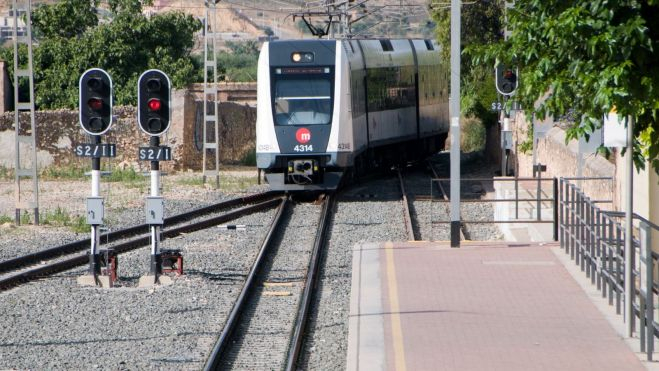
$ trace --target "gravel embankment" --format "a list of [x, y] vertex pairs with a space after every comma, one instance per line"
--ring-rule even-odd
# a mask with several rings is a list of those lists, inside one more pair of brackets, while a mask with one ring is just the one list
[[[87, 270], [80, 268], [0, 294], [0, 311], [8, 320], [0, 337], [0, 369], [101, 369], [114, 370], [131, 369], [196, 370], [201, 369], [241, 287], [274, 212], [270, 211], [240, 218], [234, 224], [247, 224], [247, 231], [223, 231], [215, 228], [164, 241], [163, 248], [181, 248], [185, 257], [185, 275], [175, 279], [172, 285], [148, 289], [136, 287], [138, 278], [148, 271], [149, 251], [146, 247], [119, 257], [119, 287], [104, 289], [78, 286], [75, 279]], [[353, 187], [339, 197], [320, 271], [319, 293], [316, 297], [308, 330], [309, 336], [303, 348], [303, 369], [345, 370], [348, 341], [348, 321], [353, 247], [358, 243], [408, 240], [402, 221], [402, 209], [397, 177], [368, 181]], [[64, 227], [24, 226], [18, 227], [0, 226], [0, 260], [76, 240], [88, 238], [88, 234], [77, 234]], [[106, 208], [109, 226], [114, 229], [143, 222], [143, 201], [148, 189], [121, 189], [114, 184]], [[237, 196], [203, 187], [169, 183], [163, 191], [168, 216]], [[447, 226], [430, 222], [434, 220], [448, 220], [448, 209], [419, 197], [410, 199], [417, 236], [424, 240], [448, 240]], [[53, 192], [42, 192], [43, 203], [51, 208], [64, 204], [74, 215], [77, 208], [83, 211], [88, 183], [46, 185]], [[409, 170], [405, 186], [416, 194], [429, 194], [430, 175], [419, 170]], [[492, 205], [479, 203], [462, 206], [463, 219], [492, 218]], [[468, 237], [483, 239], [499, 238], [499, 233], [493, 225], [467, 226]], [[8, 192], [14, 184], [0, 184], [0, 206], [0, 215], [13, 215], [13, 199]], [[295, 264], [282, 257], [281, 262], [272, 262], [271, 273], [302, 277], [302, 272], [286, 272]], [[299, 230], [317, 221], [317, 212], [312, 212], [303, 220], [292, 222]], [[309, 259], [306, 251], [286, 255]], [[273, 365], [251, 364], [252, 368], [271, 369]], [[469, 166], [463, 165], [463, 176], [468, 176]], [[262, 186], [249, 189], [251, 194], [266, 187]], [[316, 208], [309, 205], [299, 205], [295, 208]], [[240, 363], [235, 368], [250, 368]], [[295, 234], [295, 228], [284, 234]], [[446, 156], [437, 160], [446, 162]]]

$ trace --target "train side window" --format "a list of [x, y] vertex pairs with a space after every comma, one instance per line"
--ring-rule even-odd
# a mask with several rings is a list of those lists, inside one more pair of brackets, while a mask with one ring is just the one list
[[390, 40], [379, 40], [382, 47], [383, 51], [394, 51], [393, 46]]
[[434, 50], [434, 45], [433, 45], [431, 40], [427, 39], [424, 40], [427, 50]]

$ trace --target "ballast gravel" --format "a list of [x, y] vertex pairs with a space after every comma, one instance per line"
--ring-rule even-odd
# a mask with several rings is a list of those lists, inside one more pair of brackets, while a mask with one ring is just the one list
[[[109, 289], [77, 286], [76, 278], [85, 272], [86, 268], [71, 270], [50, 278], [28, 284], [0, 294], [0, 311], [5, 319], [4, 331], [0, 332], [0, 369], [97, 370], [201, 370], [239, 292], [274, 212], [270, 210], [241, 218], [231, 223], [247, 225], [246, 231], [209, 229], [162, 242], [165, 249], [183, 249], [185, 275], [173, 278], [173, 284], [151, 288], [137, 288], [139, 276], [148, 272], [150, 254], [147, 247], [119, 256], [119, 280], [115, 288]], [[380, 241], [404, 241], [408, 239], [403, 224], [398, 179], [393, 177], [367, 182], [354, 186], [338, 199], [320, 272], [320, 281], [308, 329], [309, 336], [303, 347], [302, 369], [325, 370], [345, 370], [348, 341], [348, 321], [353, 247], [358, 243]], [[18, 228], [0, 225], [0, 261], [87, 237], [86, 233], [76, 234], [65, 228], [46, 226], [22, 226]], [[168, 216], [240, 196], [197, 186], [173, 186], [163, 192]], [[109, 223], [112, 230], [144, 222], [143, 200], [145, 189], [133, 191], [114, 190]], [[411, 205], [417, 237], [424, 240], [448, 240], [445, 228], [432, 222], [433, 218], [448, 217], [448, 213], [431, 202], [412, 198]], [[88, 191], [85, 183], [68, 187], [57, 200], [60, 204], [83, 208]], [[473, 218], [492, 218], [491, 204], [463, 206], [463, 214]], [[486, 226], [479, 230], [466, 226], [471, 238], [500, 239], [499, 231]], [[429, 176], [421, 173], [405, 183], [418, 194], [429, 188]], [[3, 200], [0, 204], [0, 214], [13, 215], [12, 205], [6, 206]], [[246, 191], [252, 193], [268, 188], [260, 185]]]

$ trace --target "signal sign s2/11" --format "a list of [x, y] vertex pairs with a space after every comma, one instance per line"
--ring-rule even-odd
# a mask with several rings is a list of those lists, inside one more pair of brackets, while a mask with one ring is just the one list
[[102, 157], [116, 157], [116, 144], [102, 143], [104, 144], [79, 144], [75, 146], [74, 151], [75, 155], [79, 157], [101, 158]]

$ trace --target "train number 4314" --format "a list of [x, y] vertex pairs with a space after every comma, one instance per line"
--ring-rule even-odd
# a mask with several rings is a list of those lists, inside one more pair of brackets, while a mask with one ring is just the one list
[[309, 152], [313, 151], [313, 146], [311, 145], [297, 145], [292, 149], [296, 152]]

